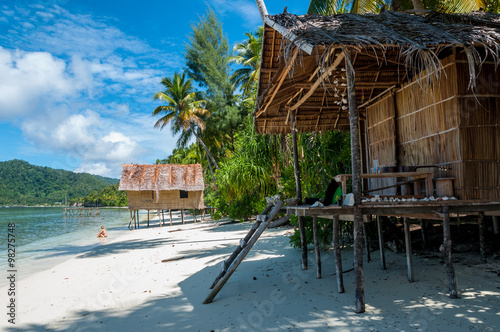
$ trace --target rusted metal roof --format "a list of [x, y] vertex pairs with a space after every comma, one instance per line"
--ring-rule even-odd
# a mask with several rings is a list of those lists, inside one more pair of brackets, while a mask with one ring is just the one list
[[122, 165], [122, 172], [119, 186], [119, 190], [134, 191], [166, 191], [173, 190], [196, 191], [202, 191], [204, 187], [203, 171], [200, 164], [179, 165], [175, 164], [165, 164], [139, 165], [131, 164], [129, 165]]

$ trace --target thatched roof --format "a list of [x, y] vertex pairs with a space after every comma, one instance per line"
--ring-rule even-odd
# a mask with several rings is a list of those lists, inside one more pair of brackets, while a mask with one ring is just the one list
[[356, 74], [355, 81], [357, 102], [363, 118], [363, 109], [378, 95], [391, 90], [412, 79], [423, 71], [439, 75], [442, 68], [441, 60], [453, 54], [469, 64], [470, 84], [473, 87], [482, 62], [488, 60], [498, 65], [500, 50], [500, 15], [477, 12], [461, 15], [432, 14], [420, 16], [387, 11], [378, 14], [345, 14], [326, 16], [313, 14], [300, 16], [284, 13], [266, 17], [256, 113], [256, 128], [259, 133], [290, 133], [289, 112], [296, 109], [297, 131], [322, 131], [334, 129], [349, 130], [345, 72], [346, 64], [353, 67]]
[[122, 172], [119, 186], [119, 190], [134, 191], [168, 191], [173, 190], [196, 191], [202, 191], [204, 187], [203, 172], [200, 164], [181, 165], [171, 164], [137, 165], [122, 165]]

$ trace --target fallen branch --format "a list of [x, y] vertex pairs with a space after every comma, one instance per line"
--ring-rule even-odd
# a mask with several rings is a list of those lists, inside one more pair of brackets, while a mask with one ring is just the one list
[[185, 258], [185, 256], [181, 256], [183, 257], [178, 257], [169, 259], [165, 259], [161, 261], [163, 263], [173, 261], [179, 260]]

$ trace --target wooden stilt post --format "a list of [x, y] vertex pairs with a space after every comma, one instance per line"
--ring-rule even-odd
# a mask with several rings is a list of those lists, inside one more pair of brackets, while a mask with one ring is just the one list
[[403, 218], [404, 226], [405, 238], [406, 254], [407, 260], [408, 276], [408, 280], [411, 282], [415, 281], [414, 280], [413, 263], [412, 250], [411, 237], [409, 223], [409, 218]]
[[302, 253], [302, 269], [307, 271], [308, 267], [308, 258], [307, 243], [306, 234], [305, 230], [304, 217], [299, 216], [298, 218], [299, 226], [299, 230], [301, 243]]
[[163, 226], [165, 222], [164, 217], [164, 211], [165, 210], [161, 209], [161, 216], [162, 222], [161, 220], [160, 226]]
[[182, 224], [184, 224], [184, 209], [181, 209], [181, 214]]
[[443, 209], [444, 218], [443, 225], [443, 243], [440, 247], [440, 252], [442, 253], [445, 264], [448, 279], [449, 289], [449, 294], [450, 298], [458, 298], [458, 294], [456, 278], [454, 267], [452, 260], [452, 254], [451, 249], [452, 245], [450, 224], [449, 207], [445, 206]]
[[383, 237], [382, 225], [382, 221], [381, 217], [377, 215], [376, 217], [377, 221], [378, 238], [379, 242], [379, 247], [381, 262], [381, 269], [384, 270], [386, 269], [385, 254], [385, 249]]
[[423, 249], [427, 249], [427, 221], [423, 219], [419, 219], [419, 222], [421, 227], [422, 243]]
[[248, 253], [264, 231], [269, 225], [273, 218], [279, 211], [283, 205], [283, 201], [278, 201], [271, 211], [269, 216], [265, 217], [249, 241], [233, 262], [229, 267], [227, 272], [217, 283], [214, 288], [209, 294], [203, 303], [203, 304], [207, 304], [212, 302], [215, 297], [225, 284]]
[[150, 217], [150, 212], [148, 208], [147, 213], [147, 227], [149, 227]]
[[140, 226], [139, 221], [140, 221], [139, 216], [139, 209], [136, 210], [137, 220], [136, 218], [137, 224], [137, 228], [141, 227]]
[[352, 184], [354, 199], [354, 261], [355, 283], [355, 313], [361, 313], [365, 312], [364, 280], [363, 271], [363, 258], [362, 213], [360, 208], [361, 202], [361, 193], [362, 189], [361, 182], [361, 168], [359, 134], [359, 123], [358, 125], [359, 116], [357, 106], [355, 88], [355, 73], [351, 61], [349, 52], [344, 48], [345, 62], [347, 89], [349, 109], [350, 132], [351, 148]]
[[319, 243], [318, 236], [318, 218], [317, 216], [313, 216], [313, 234], [315, 250], [316, 258], [317, 275], [317, 279], [321, 279], [321, 259]]
[[338, 291], [340, 293], [344, 293], [343, 275], [341, 256], [339, 241], [339, 233], [340, 229], [339, 222], [339, 216], [334, 214], [333, 219], [333, 245], [336, 267], [336, 272]]
[[370, 218], [371, 220], [371, 216], [363, 215], [363, 231], [365, 248], [366, 254], [366, 259], [368, 264], [371, 260], [370, 248], [369, 244], [369, 240], [368, 235], [366, 231], [366, 225], [369, 220]]
[[478, 219], [479, 231], [479, 242], [480, 248], [481, 262], [483, 263], [487, 263], [485, 248], [484, 223], [484, 212], [480, 212]]
[[170, 226], [172, 226], [172, 212], [170, 208], [169, 210], [170, 222]]
[[[302, 197], [300, 175], [300, 169], [298, 159], [297, 135], [296, 122], [295, 115], [296, 117], [296, 111], [290, 111], [291, 129], [292, 138], [293, 154], [294, 171], [296, 186], [296, 196], [299, 200], [299, 205], [302, 200]], [[308, 264], [307, 241], [305, 233], [304, 218], [300, 216], [298, 218], [302, 252], [302, 270], [308, 270]]]
[[132, 209], [129, 209], [130, 215], [130, 221], [128, 227], [131, 231], [133, 228], [133, 220], [132, 213]]
[[495, 235], [498, 235], [500, 232], [500, 217], [498, 216], [492, 216], [493, 226], [493, 231]]

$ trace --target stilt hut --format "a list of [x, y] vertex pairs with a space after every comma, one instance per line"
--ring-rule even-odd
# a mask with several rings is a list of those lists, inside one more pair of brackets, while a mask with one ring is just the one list
[[133, 164], [122, 166], [122, 172], [119, 186], [119, 190], [127, 190], [128, 206], [131, 212], [131, 222], [137, 223], [137, 217], [136, 215], [138, 210], [152, 210], [163, 211], [163, 209], [204, 209], [204, 204], [203, 195], [204, 185], [203, 172], [200, 164], [179, 165], [173, 164], [140, 165]]
[[[272, 134], [335, 130], [351, 131], [352, 175], [341, 175], [340, 179], [353, 178], [354, 206], [325, 208], [289, 207], [288, 211], [300, 216], [334, 216], [349, 214], [354, 215], [356, 300], [356, 312], [364, 312], [364, 292], [362, 266], [362, 215], [395, 215], [443, 220], [444, 237], [442, 251], [449, 279], [450, 297], [457, 297], [456, 281], [451, 257], [450, 214], [479, 214], [481, 223], [483, 214], [500, 214], [500, 49], [500, 16], [481, 12], [459, 15], [436, 14], [414, 15], [385, 11], [379, 14], [303, 15], [293, 15], [285, 11], [281, 14], [264, 16], [264, 34], [255, 124], [257, 132]], [[416, 196], [453, 196], [459, 200], [409, 203], [361, 203], [362, 193], [405, 194], [402, 190]], [[389, 173], [374, 172], [378, 167]], [[299, 180], [296, 193], [300, 199]], [[414, 184], [411, 188], [401, 184]], [[297, 181], [300, 173], [296, 168]]]

